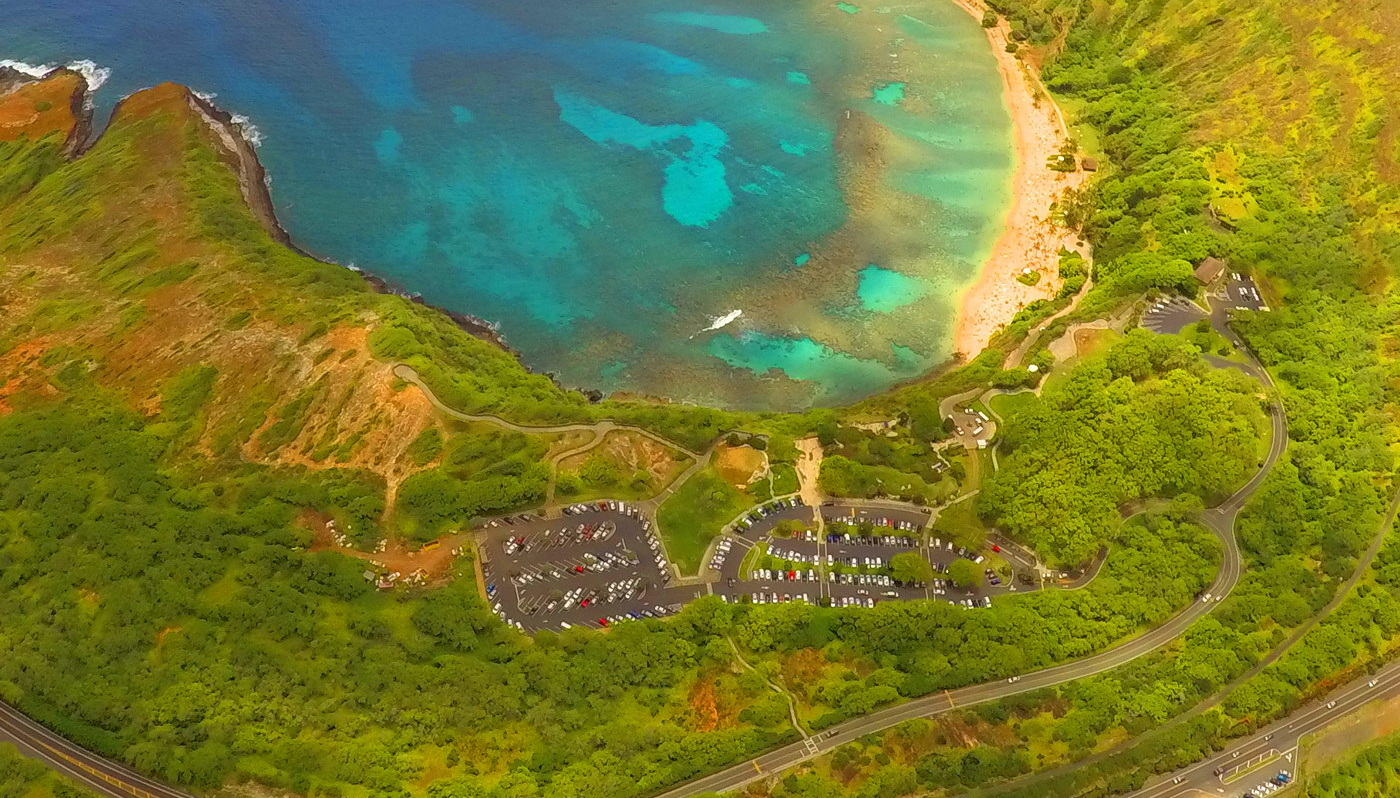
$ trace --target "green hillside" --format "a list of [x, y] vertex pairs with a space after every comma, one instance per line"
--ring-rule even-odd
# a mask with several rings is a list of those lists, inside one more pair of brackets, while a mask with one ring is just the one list
[[[1256, 464], [1263, 413], [1259, 384], [1209, 368], [1188, 339], [1132, 333], [1074, 365], [1056, 363], [1047, 346], [1074, 323], [1134, 312], [1145, 295], [1196, 291], [1190, 266], [1210, 255], [1257, 276], [1273, 311], [1242, 315], [1235, 325], [1274, 377], [1288, 416], [1288, 450], [1238, 524], [1247, 569], [1240, 587], [1175, 645], [1113, 672], [845, 745], [775, 784], [772, 798], [893, 797], [993, 786], [1125, 745], [1119, 757], [1015, 789], [1035, 798], [1123, 792], [1289, 710], [1337, 674], [1382, 659], [1400, 631], [1400, 548], [1392, 547], [1339, 611], [1223, 706], [1180, 726], [1161, 728], [1250, 668], [1334, 598], [1377, 532], [1394, 485], [1400, 381], [1400, 22], [1386, 0], [1227, 3], [1222, 0], [994, 0], [1103, 164], [1093, 188], [1062, 211], [1095, 246], [1095, 289], [1030, 342], [1027, 359], [1054, 373], [1040, 400], [1016, 412], [1002, 432], [1005, 457], [958, 513], [963, 526], [994, 525], [1070, 564], [1107, 549], [1102, 575], [1083, 590], [1024, 594], [977, 615], [937, 602], [886, 602], [872, 611], [696, 602], [674, 619], [526, 638], [500, 623], [477, 594], [468, 557], [435, 589], [379, 593], [362, 579], [360, 561], [313, 547], [307, 514], [335, 518], [361, 549], [384, 537], [423, 540], [480, 516], [543, 504], [562, 436], [451, 420], [393, 371], [406, 361], [450, 408], [532, 426], [611, 419], [643, 427], [697, 453], [730, 428], [770, 434], [774, 461], [795, 460], [792, 438], [812, 434], [861, 472], [929, 476], [923, 452], [943, 431], [937, 402], [968, 388], [1036, 382], [1024, 369], [1002, 371], [1006, 354], [1069, 299], [1029, 308], [973, 362], [849, 407], [793, 416], [742, 414], [644, 401], [603, 401], [559, 387], [437, 311], [372, 289], [359, 275], [288, 250], [245, 203], [251, 173], [186, 89], [166, 85], [128, 98], [92, 151], [72, 159], [71, 74], [0, 96], [0, 119], [34, 118], [26, 127], [0, 126], [0, 603], [0, 697], [88, 748], [200, 792], [237, 782], [327, 798], [633, 798], [654, 793], [797, 737], [768, 677], [786, 673], [799, 713], [823, 726], [881, 705], [1083, 657], [1161, 623], [1207, 588], [1221, 555], [1194, 513], [1239, 486]], [[20, 773], [25, 796], [66, 796], [67, 788]], [[893, 438], [854, 431], [869, 420], [894, 420]]]

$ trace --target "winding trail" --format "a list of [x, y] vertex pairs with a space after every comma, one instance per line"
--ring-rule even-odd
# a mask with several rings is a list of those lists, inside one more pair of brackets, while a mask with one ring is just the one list
[[770, 689], [782, 696], [788, 705], [790, 721], [795, 731], [802, 735], [806, 736], [807, 732], [801, 723], [798, 713], [796, 701], [786, 688], [769, 678], [747, 661], [736, 642], [726, 634], [726, 639], [735, 657], [742, 667], [763, 677]]
[[450, 416], [464, 421], [492, 423], [505, 429], [525, 433], [544, 434], [580, 431], [591, 431], [602, 434], [618, 430], [635, 432], [671, 448], [677, 449], [693, 457], [702, 457], [705, 453], [695, 451], [643, 427], [606, 420], [589, 423], [576, 423], [535, 426], [518, 424], [491, 414], [469, 414], [455, 409], [442, 402], [414, 369], [406, 364], [400, 363], [393, 367], [394, 375], [416, 386], [436, 409]]
[[[913, 718], [936, 716], [960, 707], [993, 701], [1091, 676], [1125, 664], [1168, 645], [1218, 605], [1214, 602], [1194, 601], [1169, 621], [1097, 654], [1020, 676], [1017, 681], [978, 684], [927, 696], [872, 712], [664, 793], [664, 798], [686, 798], [703, 792], [733, 790], [796, 765], [867, 733], [877, 732]], [[12, 708], [0, 702], [0, 740], [15, 743], [26, 754], [67, 775], [105, 798], [191, 798], [186, 792], [159, 783], [127, 767], [98, 756], [64, 740]], [[1243, 504], [1255, 493], [1283, 454], [1287, 442], [1284, 409], [1275, 391], [1269, 392], [1273, 405], [1271, 446], [1261, 470], [1229, 499], [1201, 514], [1201, 521], [1222, 540], [1223, 550], [1222, 566], [1209, 591], [1215, 596], [1227, 596], [1238, 583], [1242, 568], [1240, 551], [1233, 531]], [[709, 460], [714, 447], [703, 453], [690, 451], [648, 430], [609, 421], [541, 427], [521, 425], [493, 416], [462, 413], [444, 405], [409, 367], [400, 363], [393, 373], [418, 387], [435, 407], [452, 417], [468, 421], [482, 421], [520, 432], [595, 431], [599, 436], [616, 429], [631, 430], [691, 455], [696, 461], [663, 492], [645, 504], [653, 508]], [[1272, 388], [1272, 379], [1250, 354], [1253, 372]]]
[[1085, 260], [1088, 271], [1085, 282], [1072, 298], [1068, 305], [1034, 325], [1028, 332], [1020, 344], [1010, 354], [1006, 359], [1005, 368], [1010, 369], [1019, 367], [1025, 357], [1038, 341], [1042, 332], [1054, 322], [1076, 310], [1081, 299], [1088, 294], [1094, 285], [1093, 276], [1092, 259], [1086, 256]]
[[[935, 717], [961, 707], [994, 701], [1092, 676], [1118, 667], [1170, 645], [1200, 619], [1211, 613], [1219, 601], [1194, 601], [1166, 623], [1092, 656], [1022, 675], [1017, 681], [978, 684], [926, 696], [840, 723], [819, 734], [782, 747], [661, 794], [661, 798], [689, 798], [701, 793], [736, 790], [757, 780], [773, 776], [865, 734], [882, 731], [909, 719]], [[1243, 571], [1242, 556], [1234, 530], [1243, 507], [1262, 485], [1285, 452], [1288, 438], [1285, 410], [1272, 377], [1229, 327], [1223, 309], [1213, 317], [1221, 331], [1250, 361], [1242, 368], [1269, 389], [1271, 434], [1270, 446], [1261, 468], [1238, 490], [1216, 506], [1203, 511], [1197, 519], [1222, 541], [1222, 565], [1208, 593], [1223, 600], [1237, 586]], [[940, 409], [986, 391], [980, 388], [944, 400]]]
[[557, 465], [565, 458], [589, 451], [601, 444], [610, 432], [623, 431], [639, 434], [669, 448], [682, 452], [691, 458], [692, 463], [654, 497], [634, 503], [654, 515], [662, 503], [697, 472], [709, 464], [715, 448], [723, 438], [723, 433], [704, 452], [697, 452], [643, 427], [606, 420], [590, 423], [575, 423], [547, 426], [522, 425], [494, 415], [464, 413], [442, 402], [411, 366], [399, 362], [393, 369], [394, 375], [417, 387], [434, 408], [451, 417], [464, 421], [489, 423], [508, 430], [530, 434], [552, 434], [574, 432], [592, 432], [595, 437], [589, 442], [551, 457], [551, 476], [547, 487], [546, 512], [554, 506], [554, 490], [557, 479]]

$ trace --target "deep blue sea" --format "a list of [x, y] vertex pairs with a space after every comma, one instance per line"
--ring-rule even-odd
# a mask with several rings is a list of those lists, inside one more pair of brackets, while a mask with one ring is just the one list
[[528, 364], [573, 386], [635, 391], [732, 406], [789, 408], [851, 400], [927, 370], [945, 359], [958, 296], [974, 277], [1009, 205], [1013, 154], [999, 76], [978, 24], [946, 0], [916, 0], [879, 6], [790, 0], [4, 0], [0, 58], [37, 64], [89, 59], [111, 73], [97, 97], [100, 115], [128, 92], [166, 80], [184, 82], [255, 125], [279, 215], [296, 240], [312, 252], [384, 277], [430, 302], [492, 321]]

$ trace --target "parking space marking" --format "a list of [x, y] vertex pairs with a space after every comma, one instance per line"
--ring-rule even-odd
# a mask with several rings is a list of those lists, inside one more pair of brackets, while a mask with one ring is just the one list
[[[991, 595], [1016, 589], [1015, 584], [991, 584], [955, 599], [945, 574], [950, 563], [962, 557], [980, 562], [981, 556], [926, 534], [930, 516], [922, 511], [827, 505], [814, 509], [785, 499], [751, 511], [715, 544], [706, 572], [710, 574], [704, 585], [672, 586], [672, 573], [650, 519], [620, 502], [591, 503], [554, 520], [522, 516], [513, 523], [492, 523], [483, 528], [483, 572], [493, 610], [510, 624], [531, 632], [543, 629], [603, 628], [632, 619], [669, 615], [697, 597], [712, 593], [730, 602], [777, 603], [803, 601], [846, 607], [868, 607], [885, 600], [943, 600], [962, 607], [989, 606]], [[922, 552], [941, 574], [929, 584], [901, 585], [894, 582], [890, 570], [891, 557], [904, 552]], [[791, 519], [809, 522], [817, 518], [817, 527], [785, 538], [772, 534], [781, 521]], [[762, 572], [739, 579], [746, 557], [761, 541], [775, 560], [757, 559], [751, 564]], [[502, 595], [497, 582], [509, 579], [512, 590]]]

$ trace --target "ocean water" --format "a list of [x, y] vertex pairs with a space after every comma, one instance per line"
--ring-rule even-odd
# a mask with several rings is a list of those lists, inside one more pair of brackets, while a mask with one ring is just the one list
[[574, 386], [640, 392], [735, 407], [786, 408], [850, 401], [946, 361], [958, 297], [974, 277], [1010, 202], [1011, 135], [995, 63], [977, 23], [947, 0], [913, 0], [876, 7], [822, 0], [188, 0], [5, 0], [0, 57], [37, 64], [89, 59], [111, 72], [97, 99], [100, 116], [126, 93], [165, 80], [184, 82], [255, 125], [278, 214], [306, 249], [383, 277], [435, 304], [492, 321], [530, 365]]

